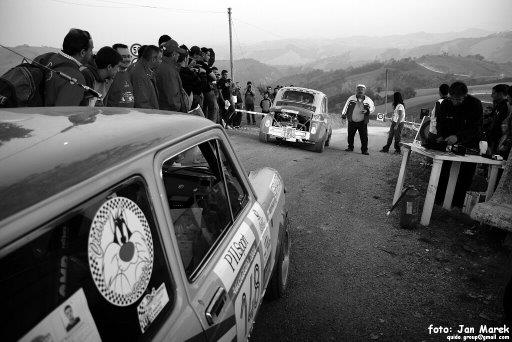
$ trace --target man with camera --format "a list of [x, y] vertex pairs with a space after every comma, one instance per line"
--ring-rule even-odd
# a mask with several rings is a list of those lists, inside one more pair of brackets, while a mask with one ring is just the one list
[[368, 134], [367, 125], [369, 121], [369, 116], [375, 109], [373, 101], [367, 96], [365, 96], [366, 86], [360, 83], [356, 88], [356, 94], [348, 98], [342, 112], [342, 118], [348, 120], [348, 146], [344, 151], [353, 151], [354, 147], [354, 140], [355, 134], [358, 130], [361, 142], [361, 152], [365, 155], [369, 155], [368, 150]]

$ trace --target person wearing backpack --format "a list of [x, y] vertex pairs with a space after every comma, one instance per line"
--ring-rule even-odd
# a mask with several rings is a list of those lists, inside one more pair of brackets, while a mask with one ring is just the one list
[[[75, 79], [79, 83], [85, 86], [85, 79], [79, 68], [89, 62], [92, 56], [93, 40], [88, 32], [80, 29], [71, 29], [65, 37], [63, 43], [63, 49], [57, 53], [53, 54], [45, 65], [54, 70], [59, 71]], [[49, 72], [44, 85], [44, 106], [79, 106], [84, 97], [84, 89], [74, 84], [52, 72]]]
[[81, 104], [87, 106], [104, 106], [106, 103], [105, 98], [113, 79], [119, 70], [122, 59], [121, 55], [111, 47], [107, 46], [101, 48], [95, 56], [81, 70], [86, 82], [86, 85], [94, 90], [103, 96], [102, 100], [97, 97], [93, 96], [85, 96]]

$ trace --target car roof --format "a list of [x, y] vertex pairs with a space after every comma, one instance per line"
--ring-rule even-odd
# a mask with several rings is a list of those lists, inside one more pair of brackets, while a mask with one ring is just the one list
[[209, 120], [195, 116], [162, 111], [125, 108], [60, 107], [47, 107], [43, 108], [17, 108], [0, 110], [0, 221], [26, 208], [63, 191], [127, 160], [146, 153], [166, 143], [198, 133], [216, 125]]
[[323, 92], [316, 90], [307, 88], [299, 87], [284, 87], [280, 88], [284, 91], [287, 90], [303, 92], [308, 93], [315, 95], [319, 95], [326, 96]]

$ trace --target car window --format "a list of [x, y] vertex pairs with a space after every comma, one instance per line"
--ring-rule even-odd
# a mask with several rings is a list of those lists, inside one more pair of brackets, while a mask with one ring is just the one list
[[7, 255], [0, 260], [0, 290], [4, 315], [2, 321], [4, 328], [2, 334], [5, 340], [81, 340], [93, 337], [104, 340], [129, 340], [151, 338], [166, 319], [174, 302], [174, 286], [164, 256], [160, 237], [144, 182], [141, 177], [134, 177], [105, 192], [40, 228], [43, 233]]
[[219, 150], [220, 156], [228, 190], [229, 199], [234, 217], [236, 218], [246, 205], [248, 201], [248, 191], [245, 187], [235, 166], [232, 161], [226, 156], [230, 155], [226, 152], [225, 153], [225, 148], [219, 142], [219, 146], [222, 146]]
[[164, 163], [162, 169], [162, 175], [165, 189], [175, 233], [185, 273], [189, 279], [193, 279], [200, 267], [221, 239], [224, 234], [247, 202], [247, 192], [242, 187], [237, 174], [228, 160], [221, 151], [217, 140], [210, 140], [189, 149], [171, 158]]

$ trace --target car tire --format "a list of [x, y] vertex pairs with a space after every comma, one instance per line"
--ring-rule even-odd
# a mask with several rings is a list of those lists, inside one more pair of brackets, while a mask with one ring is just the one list
[[267, 134], [260, 132], [259, 135], [259, 140], [262, 142], [267, 143], [269, 140], [269, 134]]
[[327, 139], [328, 138], [324, 137], [323, 138], [315, 143], [313, 149], [315, 152], [322, 153], [324, 150], [326, 145], [326, 141]]
[[283, 297], [286, 291], [288, 283], [288, 279], [290, 260], [290, 249], [291, 243], [289, 237], [288, 228], [288, 220], [286, 215], [285, 218], [285, 224], [281, 243], [278, 249], [278, 254], [276, 260], [276, 264], [266, 292], [267, 293], [266, 297], [271, 300], [281, 298]]
[[331, 132], [328, 137], [326, 143], [325, 141], [325, 145], [326, 147], [330, 146], [330, 142], [332, 134], [332, 132]]

